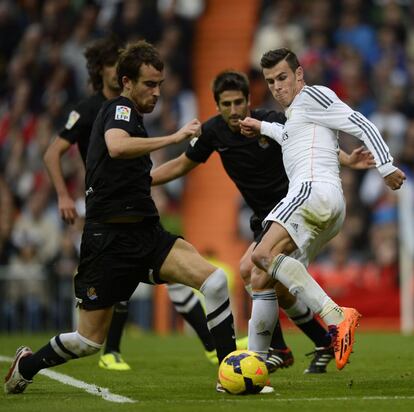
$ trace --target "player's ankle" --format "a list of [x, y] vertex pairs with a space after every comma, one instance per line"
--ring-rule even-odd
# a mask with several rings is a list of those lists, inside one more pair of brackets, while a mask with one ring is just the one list
[[337, 325], [343, 321], [344, 319], [344, 314], [342, 308], [340, 307], [332, 301], [330, 301], [325, 305], [320, 313], [320, 316], [327, 325]]

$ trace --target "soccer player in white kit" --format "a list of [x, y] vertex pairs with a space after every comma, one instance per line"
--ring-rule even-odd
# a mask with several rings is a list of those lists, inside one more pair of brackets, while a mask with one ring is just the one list
[[343, 131], [362, 140], [374, 156], [377, 169], [392, 190], [400, 189], [405, 177], [404, 173], [393, 165], [393, 159], [377, 128], [361, 114], [353, 110], [338, 98], [331, 89], [321, 86], [305, 86], [304, 73], [295, 54], [286, 48], [269, 51], [262, 56], [261, 63], [264, 77], [274, 98], [285, 110], [287, 120], [285, 125], [260, 121], [248, 117], [240, 122], [243, 135], [253, 136], [259, 133], [275, 139], [282, 146], [283, 160], [289, 180], [288, 195], [278, 203], [265, 219], [263, 235], [251, 257], [257, 268], [252, 277], [252, 289], [262, 292], [253, 302], [251, 318], [249, 322], [249, 349], [265, 354], [269, 344], [268, 330], [273, 330], [278, 306], [273, 289], [275, 282], [279, 281], [316, 313], [327, 325], [332, 338], [337, 368], [342, 369], [347, 363], [352, 350], [355, 329], [361, 316], [356, 309], [340, 307], [329, 297], [306, 270], [307, 266], [325, 244], [339, 232], [345, 217], [345, 205], [339, 172], [339, 160], [338, 131]]

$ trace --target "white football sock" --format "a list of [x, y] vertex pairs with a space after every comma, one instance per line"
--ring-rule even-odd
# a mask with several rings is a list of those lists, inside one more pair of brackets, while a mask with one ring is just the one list
[[77, 330], [76, 332], [64, 333], [60, 334], [54, 337], [49, 341], [53, 349], [59, 356], [65, 360], [74, 359], [78, 358], [92, 355], [100, 351], [104, 344], [99, 344], [88, 339], [79, 334]]
[[278, 319], [278, 303], [275, 291], [271, 288], [270, 290], [254, 291], [252, 297], [253, 301], [252, 306], [251, 318], [248, 325], [248, 349], [259, 353], [265, 360], [267, 355], [274, 329]]
[[218, 325], [232, 315], [229, 298], [227, 284], [227, 279], [224, 271], [219, 268], [212, 273], [203, 283], [200, 288], [200, 292], [204, 295], [205, 299], [207, 323], [210, 330]]
[[304, 302], [314, 313], [319, 314], [327, 325], [336, 324], [340, 323], [343, 319], [342, 312], [336, 303], [332, 301], [318, 284], [307, 271], [304, 265], [294, 258], [281, 254], [274, 258], [268, 270], [268, 274], [286, 286], [289, 290], [289, 292]]

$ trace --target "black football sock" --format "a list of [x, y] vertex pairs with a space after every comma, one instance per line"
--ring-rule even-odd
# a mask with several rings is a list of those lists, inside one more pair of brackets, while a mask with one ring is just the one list
[[123, 332], [128, 316], [128, 302], [120, 302], [115, 305], [112, 319], [108, 333], [105, 346], [104, 353], [116, 352], [120, 352], [120, 344]]
[[331, 345], [331, 336], [327, 332], [325, 328], [314, 318], [306, 323], [295, 324], [314, 342], [315, 347], [326, 347]]
[[[223, 359], [231, 352], [236, 351], [236, 346], [234, 334], [234, 323], [233, 316], [231, 315], [210, 330], [216, 344], [217, 357], [220, 364]], [[214, 322], [215, 313], [212, 313], [211, 321]], [[209, 321], [209, 316], [207, 316], [207, 320]]]
[[183, 317], [190, 325], [194, 329], [201, 341], [206, 351], [211, 351], [215, 349], [215, 345], [211, 334], [207, 326], [207, 320], [204, 311], [200, 302], [196, 302], [198, 303], [187, 313], [180, 313]]
[[40, 370], [65, 363], [67, 360], [58, 355], [54, 350], [49, 342], [44, 346], [32, 355], [21, 358], [19, 362], [19, 371], [24, 378], [30, 381]]
[[271, 349], [285, 350], [288, 348], [285, 341], [280, 323], [280, 321], [278, 321], [274, 329], [270, 345]]
[[325, 347], [331, 345], [331, 337], [327, 333], [324, 327], [315, 319], [314, 314], [301, 300], [297, 299], [295, 303], [288, 309], [284, 310], [289, 317], [296, 325], [299, 328], [313, 341], [316, 347]]
[[206, 351], [211, 351], [215, 349], [215, 344], [207, 325], [206, 315], [199, 299], [190, 287], [180, 284], [169, 284], [167, 287], [169, 296], [175, 308], [183, 317], [195, 331], [200, 339]]

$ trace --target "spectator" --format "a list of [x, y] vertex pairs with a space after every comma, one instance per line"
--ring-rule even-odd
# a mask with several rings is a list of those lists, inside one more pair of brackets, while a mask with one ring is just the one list
[[287, 0], [274, 1], [267, 10], [263, 12], [264, 19], [260, 24], [254, 38], [251, 56], [251, 65], [256, 71], [260, 71], [260, 59], [263, 53], [271, 49], [276, 49], [280, 47], [286, 47], [296, 51], [300, 55], [304, 48], [304, 30], [302, 26], [295, 21], [296, 13], [295, 2]]
[[42, 265], [37, 253], [37, 246], [33, 240], [28, 237], [24, 239], [21, 239], [17, 254], [11, 257], [7, 279], [8, 281], [5, 286], [5, 299], [2, 303], [3, 309], [2, 317], [7, 329], [11, 331], [16, 330], [22, 325], [25, 331], [36, 332], [45, 326], [43, 322], [43, 314], [47, 300], [48, 302], [47, 289], [44, 283], [46, 279], [44, 266]]
[[63, 233], [60, 242], [59, 248], [57, 253], [51, 261], [49, 266], [50, 270], [51, 283], [54, 285], [52, 299], [55, 304], [55, 320], [54, 327], [57, 329], [65, 329], [69, 330], [72, 326], [73, 291], [73, 280], [78, 264], [78, 253], [72, 238], [71, 229], [67, 228]]
[[49, 192], [46, 187], [38, 189], [30, 195], [27, 206], [16, 220], [12, 233], [12, 238], [13, 242], [17, 247], [21, 248], [27, 243], [36, 246], [37, 251], [36, 255], [40, 263], [46, 263], [55, 256], [59, 246], [59, 229], [57, 217], [51, 214], [47, 207]]

